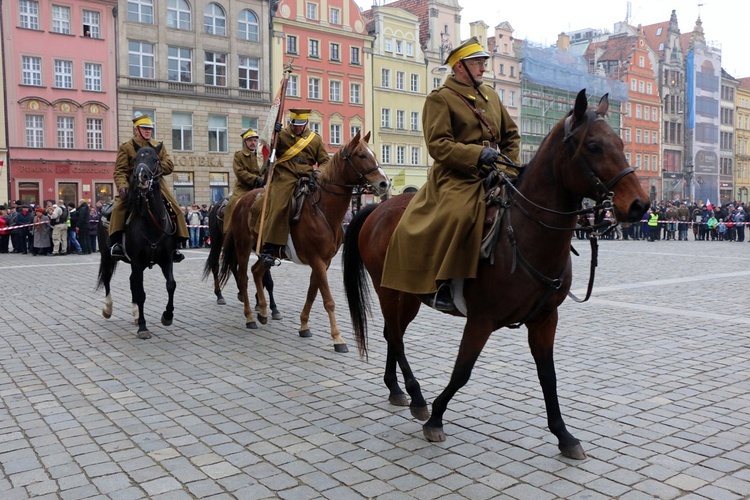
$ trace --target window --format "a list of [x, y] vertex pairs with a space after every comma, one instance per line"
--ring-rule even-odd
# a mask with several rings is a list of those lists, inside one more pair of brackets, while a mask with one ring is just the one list
[[645, 171], [649, 171], [650, 170], [649, 161], [649, 156], [647, 155], [643, 155], [643, 168]]
[[88, 91], [102, 91], [102, 65], [93, 63], [84, 63], [84, 88]]
[[647, 91], [647, 94], [651, 95], [653, 92], [652, 93], [653, 88], [652, 83], [647, 83], [646, 87]]
[[240, 56], [239, 59], [239, 87], [248, 90], [259, 90], [259, 83], [260, 79], [259, 70], [259, 59], [254, 57]]
[[644, 93], [645, 91], [645, 82], [643, 81], [639, 81], [638, 84], [638, 90], [640, 93]]
[[341, 124], [330, 124], [330, 143], [336, 145], [341, 145]]
[[286, 96], [299, 97], [299, 77], [296, 75], [290, 75], [287, 84]]
[[309, 127], [311, 131], [318, 135], [321, 135], [320, 130], [321, 132], [321, 126], [320, 122], [316, 122], [310, 121], [309, 123]]
[[308, 98], [317, 100], [321, 99], [320, 96], [320, 78], [308, 77]]
[[406, 56], [411, 57], [415, 56], [414, 55], [414, 44], [411, 42], [406, 42], [405, 47]]
[[361, 85], [357, 83], [350, 83], [350, 98], [349, 102], [352, 104], [361, 104]]
[[403, 45], [401, 40], [396, 40], [395, 43], [396, 50], [396, 54], [401, 55], [403, 54]]
[[100, 38], [100, 19], [99, 12], [91, 11], [87, 10], [83, 10], [83, 36], [97, 39]]
[[70, 34], [70, 17], [71, 19], [70, 7], [65, 6], [52, 5], [52, 31], [56, 33]]
[[393, 50], [392, 46], [393, 42], [392, 39], [385, 39], [384, 42], [384, 50], [387, 52], [393, 52]]
[[72, 61], [58, 60], [54, 61], [55, 88], [59, 88], [72, 89], [73, 85], [72, 80]]
[[381, 148], [381, 161], [384, 163], [390, 163], [390, 158], [391, 146], [389, 145], [382, 145]]
[[57, 137], [58, 147], [64, 149], [74, 149], [74, 121], [73, 117], [58, 116], [57, 119]]
[[223, 54], [205, 51], [205, 62], [204, 66], [205, 78], [205, 84], [211, 86], [216, 86], [225, 87], [227, 83], [226, 80], [227, 71], [226, 60], [226, 54]]
[[329, 101], [334, 102], [342, 102], [342, 85], [340, 81], [329, 81]]
[[25, 117], [26, 135], [26, 147], [33, 148], [40, 148], [44, 147], [44, 137], [43, 116], [35, 115], [28, 115]]
[[636, 114], [635, 118], [637, 119], [641, 119], [642, 117], [642, 105], [640, 104], [636, 104]]
[[209, 152], [228, 152], [228, 138], [227, 117], [223, 116], [209, 115], [208, 120], [208, 128]]
[[643, 56], [639, 56], [638, 61], [639, 68], [640, 67], [645, 67], [645, 57]]
[[306, 6], [306, 18], [312, 20], [317, 20], [318, 18], [318, 5], [314, 3], [310, 2], [308, 2]]
[[410, 91], [414, 93], [419, 93], [419, 75], [417, 74], [412, 73], [410, 77]]
[[381, 127], [386, 128], [390, 128], [391, 125], [390, 110], [389, 108], [382, 108], [381, 111]]
[[435, 77], [433, 79], [433, 89], [438, 88], [441, 86], [442, 80], [441, 78]]
[[381, 71], [381, 86], [386, 88], [390, 87], [390, 78], [391, 76], [390, 69], [384, 68]]
[[356, 125], [352, 125], [350, 128], [350, 138], [354, 138], [355, 137], [357, 133], [361, 133], [361, 126]]
[[644, 143], [646, 144], [650, 144], [651, 142], [651, 135], [650, 130], [644, 130]]
[[515, 91], [509, 91], [509, 96], [507, 104], [508, 107], [514, 107], [516, 106], [515, 101], [515, 95], [516, 95]]
[[397, 146], [396, 151], [396, 163], [401, 165], [405, 163], [405, 149], [407, 149], [403, 146]]
[[333, 61], [339, 62], [340, 60], [340, 45], [337, 43], [331, 43], [330, 46], [330, 60]]
[[403, 110], [397, 110], [396, 117], [396, 128], [400, 130], [406, 129], [405, 128], [405, 111]]
[[87, 149], [98, 150], [103, 150], [103, 120], [96, 118], [86, 118], [86, 133]]
[[128, 0], [127, 4], [128, 8], [128, 21], [146, 24], [153, 24], [153, 0]]
[[182, 30], [191, 30], [192, 28], [191, 12], [190, 7], [186, 0], [169, 0], [167, 8], [167, 27]]
[[168, 81], [189, 83], [192, 82], [192, 50], [187, 48], [168, 46]]
[[411, 113], [410, 127], [412, 131], [419, 131], [419, 112], [413, 111]]
[[209, 3], [204, 10], [204, 30], [206, 34], [222, 36], [226, 36], [226, 16], [221, 6], [215, 3]]
[[330, 8], [329, 13], [329, 20], [330, 24], [336, 25], [340, 25], [341, 24], [340, 17], [340, 9], [336, 8]]
[[242, 130], [246, 130], [247, 128], [251, 128], [254, 130], [258, 131], [259, 127], [259, 119], [256, 117], [242, 116]]
[[155, 74], [154, 69], [154, 45], [143, 42], [129, 41], [129, 76], [136, 78], [144, 78], [153, 79]]
[[358, 47], [350, 47], [350, 60], [351, 64], [357, 65], [361, 65], [360, 58], [360, 48]]
[[286, 45], [287, 47], [286, 52], [292, 54], [298, 54], [298, 51], [297, 36], [291, 35], [287, 35], [286, 40], [287, 40], [287, 44]]
[[22, 79], [23, 85], [41, 86], [41, 57], [22, 56]]
[[656, 122], [659, 121], [658, 114], [659, 109], [655, 106], [653, 107], [652, 108], [652, 121]]
[[636, 129], [635, 140], [636, 144], [641, 144], [642, 142], [642, 130], [640, 129]]
[[39, 5], [37, 1], [27, 0], [19, 0], [20, 27], [28, 29], [39, 30]]
[[420, 161], [420, 148], [418, 147], [412, 147], [411, 150], [411, 164], [414, 165], [419, 165]]
[[259, 40], [259, 25], [257, 16], [252, 11], [245, 9], [240, 13], [238, 23], [238, 37], [243, 40], [258, 42]]
[[178, 151], [193, 151], [193, 142], [192, 138], [193, 132], [192, 113], [173, 112], [172, 117], [172, 149]]
[[320, 58], [319, 45], [319, 41], [314, 39], [309, 39], [308, 42], [308, 53], [309, 57], [314, 58]]
[[405, 73], [402, 71], [396, 71], [396, 89], [399, 90], [404, 90], [405, 88]]
[[637, 80], [635, 79], [631, 79], [630, 84], [630, 90], [632, 91], [636, 91], [637, 89]]

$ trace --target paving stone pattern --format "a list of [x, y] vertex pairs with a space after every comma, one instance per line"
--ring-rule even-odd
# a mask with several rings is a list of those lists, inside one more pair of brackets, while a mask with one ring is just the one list
[[[147, 320], [153, 339], [136, 340], [129, 301], [128, 266], [120, 266], [114, 280], [115, 315], [107, 321], [100, 314], [104, 293], [94, 290], [98, 265], [97, 256], [35, 257], [9, 254], [0, 256], [0, 280], [5, 291], [0, 326], [0, 499], [164, 498], [402, 499], [407, 498], [533, 499], [746, 498], [750, 497], [750, 315], [747, 292], [750, 275], [749, 243], [602, 241], [594, 298], [583, 306], [568, 300], [562, 307], [555, 351], [561, 409], [571, 432], [581, 440], [589, 457], [581, 462], [562, 458], [547, 428], [541, 392], [523, 329], [496, 331], [480, 357], [470, 382], [455, 396], [445, 416], [446, 442], [429, 444], [407, 409], [389, 406], [382, 378], [386, 352], [378, 309], [370, 323], [369, 361], [359, 359], [347, 315], [338, 258], [329, 272], [342, 334], [349, 344], [349, 354], [334, 353], [326, 316], [319, 297], [309, 322], [315, 336], [306, 340], [296, 335], [310, 270], [287, 263], [274, 270], [276, 298], [285, 318], [248, 331], [232, 284], [225, 289], [228, 305], [217, 306], [210, 283], [199, 280], [207, 251], [186, 250], [187, 259], [177, 266], [176, 321], [168, 328], [158, 322], [167, 298], [160, 270], [147, 271]], [[423, 308], [406, 336], [407, 355], [430, 403], [448, 382], [460, 338], [463, 321]], [[576, 240], [574, 292], [584, 294], [588, 272], [589, 244]]]

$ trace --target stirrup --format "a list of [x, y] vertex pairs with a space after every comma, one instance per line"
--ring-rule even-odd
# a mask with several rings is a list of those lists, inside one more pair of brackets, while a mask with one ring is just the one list
[[111, 246], [110, 250], [110, 254], [113, 260], [125, 260], [126, 256], [124, 252], [124, 248], [121, 243], [116, 243]]
[[450, 312], [456, 310], [456, 307], [453, 300], [453, 293], [450, 281], [446, 281], [439, 286], [438, 289], [432, 297], [428, 305], [437, 310], [443, 312]]
[[178, 249], [174, 249], [173, 252], [172, 257], [173, 263], [177, 263], [182, 262], [185, 258], [184, 254], [182, 254]]

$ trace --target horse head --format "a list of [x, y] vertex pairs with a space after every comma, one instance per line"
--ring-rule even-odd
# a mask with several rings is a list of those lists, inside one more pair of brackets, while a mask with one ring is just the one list
[[589, 108], [584, 88], [577, 96], [574, 107], [562, 121], [557, 124], [547, 139], [557, 142], [560, 135], [565, 148], [554, 148], [565, 152], [566, 160], [546, 159], [556, 163], [559, 168], [557, 176], [563, 183], [567, 191], [581, 198], [588, 197], [597, 200], [598, 203], [610, 198], [618, 221], [638, 221], [649, 207], [649, 199], [639, 182], [633, 168], [629, 166], [624, 153], [624, 145], [622, 140], [605, 119], [609, 107], [608, 94], [603, 95], [597, 107]]
[[159, 181], [162, 174], [162, 167], [159, 159], [159, 155], [163, 146], [161, 143], [155, 148], [145, 146], [138, 149], [134, 160], [134, 168], [130, 180], [130, 192], [128, 204], [131, 209], [136, 209], [140, 205], [139, 200], [146, 200], [155, 196], [159, 191], [160, 186]]
[[390, 181], [380, 166], [376, 156], [369, 146], [370, 133], [368, 132], [363, 138], [358, 130], [354, 138], [337, 152], [334, 158], [338, 157], [337, 164], [342, 164], [346, 183], [355, 186], [366, 186], [374, 193], [379, 196], [387, 193], [390, 187]]

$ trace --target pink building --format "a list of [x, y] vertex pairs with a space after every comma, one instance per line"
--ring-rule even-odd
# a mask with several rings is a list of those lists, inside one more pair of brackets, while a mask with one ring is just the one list
[[112, 174], [117, 148], [117, 106], [115, 76], [115, 24], [116, 0], [73, 0], [60, 4], [34, 0], [15, 0], [2, 3], [8, 130], [8, 169], [11, 199], [21, 199], [26, 203], [41, 203], [45, 200], [58, 199], [76, 203], [82, 198], [92, 202], [111, 199], [113, 192]]

